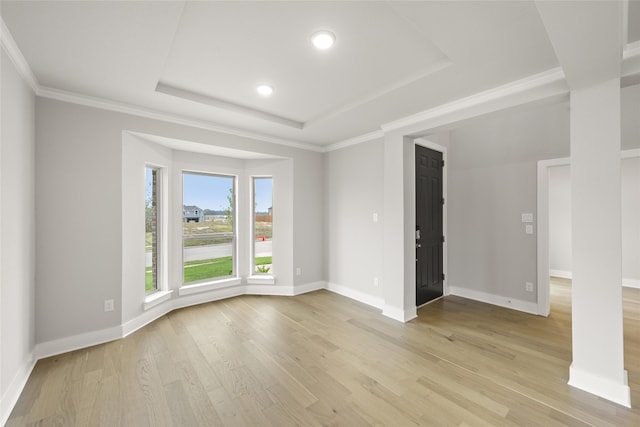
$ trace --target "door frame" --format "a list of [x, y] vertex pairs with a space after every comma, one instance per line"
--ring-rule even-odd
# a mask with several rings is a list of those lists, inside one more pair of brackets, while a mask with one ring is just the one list
[[[537, 288], [538, 314], [544, 316], [548, 316], [550, 312], [549, 255], [549, 168], [554, 167], [571, 165], [571, 157], [537, 161], [537, 226], [538, 230], [537, 237]], [[640, 149], [621, 150], [621, 159], [629, 158], [640, 157]]]
[[[411, 208], [411, 214], [412, 230], [416, 229], [416, 222], [415, 207], [416, 193], [415, 179], [416, 175], [415, 166], [415, 144], [442, 153], [444, 163], [442, 183], [443, 187], [442, 192], [445, 202], [443, 205], [443, 235], [445, 238], [443, 245], [443, 273], [445, 276], [445, 280], [443, 280], [443, 297], [450, 294], [448, 283], [448, 266], [447, 247], [448, 243], [447, 222], [448, 191], [447, 174], [448, 167], [447, 148], [443, 146], [423, 138], [418, 138], [414, 140], [414, 146], [412, 152], [412, 165], [413, 163], [411, 182], [413, 182], [413, 196], [411, 202], [413, 206]], [[414, 273], [413, 300], [416, 301], [415, 270], [415, 261], [414, 264]], [[425, 306], [441, 298], [437, 298], [422, 305]]]

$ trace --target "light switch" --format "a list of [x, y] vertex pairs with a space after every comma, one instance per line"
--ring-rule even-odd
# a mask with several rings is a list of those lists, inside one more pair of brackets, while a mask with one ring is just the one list
[[525, 233], [528, 234], [533, 234], [533, 225], [529, 224], [528, 223], [525, 227]]
[[521, 222], [524, 223], [532, 223], [533, 221], [533, 214], [531, 213], [522, 213], [521, 216]]
[[373, 222], [376, 223], [378, 222], [378, 213], [373, 213]]

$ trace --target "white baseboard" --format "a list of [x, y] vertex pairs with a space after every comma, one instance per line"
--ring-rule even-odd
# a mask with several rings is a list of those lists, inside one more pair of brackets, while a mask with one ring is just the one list
[[294, 286], [292, 295], [298, 295], [319, 290], [322, 289], [326, 289], [327, 283], [323, 281], [316, 281], [318, 282], [313, 282], [305, 284]]
[[403, 323], [405, 323], [417, 317], [417, 308], [415, 307], [407, 309], [400, 308], [386, 304], [382, 307], [382, 314], [385, 316]]
[[598, 376], [578, 368], [572, 363], [570, 367], [570, 378], [568, 384], [572, 386], [595, 395], [619, 404], [629, 408], [631, 407], [630, 393], [630, 389], [628, 385], [627, 370], [624, 371], [624, 378], [622, 383]]
[[524, 312], [538, 315], [538, 307], [537, 303], [520, 300], [497, 295], [490, 294], [485, 292], [458, 287], [450, 286], [450, 295], [453, 295], [481, 302], [503, 307], [513, 309]]
[[90, 347], [96, 345], [122, 338], [122, 327], [119, 325], [110, 328], [89, 332], [36, 344], [34, 352], [37, 360], [84, 348]]
[[0, 399], [0, 425], [4, 426], [8, 419], [21, 394], [34, 367], [35, 367], [36, 361], [34, 354], [31, 354], [22, 366], [20, 366], [10, 383], [7, 389]]
[[640, 280], [636, 279], [633, 279], [623, 278], [623, 286], [626, 287], [635, 288], [639, 288], [640, 290]]
[[126, 322], [122, 326], [122, 338], [126, 337], [159, 318], [166, 314], [174, 309], [172, 302], [174, 300], [170, 300], [165, 303], [160, 304], [148, 309], [136, 317]]
[[319, 281], [296, 286], [256, 285], [235, 285], [219, 289], [197, 293], [182, 294], [179, 298], [174, 298], [150, 308], [134, 318], [121, 325], [102, 330], [90, 332], [37, 344], [34, 352], [37, 359], [48, 357], [91, 346], [100, 344], [125, 337], [170, 312], [177, 309], [210, 302], [246, 294], [291, 296], [325, 288], [325, 282]]
[[551, 276], [568, 279], [572, 279], [572, 272], [570, 271], [551, 269], [549, 271], [549, 275]]
[[318, 281], [294, 286], [272, 285], [266, 285], [248, 284], [245, 288], [244, 294], [255, 295], [289, 296], [294, 296], [326, 288], [325, 287], [325, 281]]
[[292, 286], [271, 285], [257, 284], [249, 284], [245, 286], [244, 294], [253, 295], [261, 295], [284, 296], [290, 296], [294, 295], [294, 290]]
[[383, 308], [384, 302], [382, 298], [378, 297], [347, 287], [338, 284], [327, 282], [326, 285], [326, 289], [330, 291], [346, 297], [360, 302], [373, 307], [381, 309]]

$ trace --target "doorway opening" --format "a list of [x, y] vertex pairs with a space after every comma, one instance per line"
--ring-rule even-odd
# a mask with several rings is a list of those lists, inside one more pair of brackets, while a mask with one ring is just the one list
[[[567, 233], [558, 233], [558, 227], [562, 228], [571, 227], [571, 214], [566, 212], [568, 203], [562, 203], [561, 198], [571, 198], [570, 187], [567, 195], [566, 182], [563, 196], [557, 187], [553, 191], [549, 186], [557, 185], [558, 180], [568, 176], [566, 172], [570, 166], [570, 157], [538, 161], [538, 213], [538, 268], [538, 313], [547, 317], [550, 312], [550, 276], [571, 280], [571, 242], [567, 240]], [[638, 212], [640, 212], [640, 175], [638, 164], [640, 164], [640, 149], [622, 151], [621, 156], [623, 171], [622, 187], [623, 209], [623, 286], [640, 288], [640, 266], [634, 261], [640, 253], [640, 224]], [[550, 224], [550, 215], [555, 217], [556, 225]], [[552, 242], [551, 233], [555, 233], [553, 237], [556, 240]], [[554, 203], [555, 212], [550, 212]], [[551, 196], [557, 200], [550, 200]]]

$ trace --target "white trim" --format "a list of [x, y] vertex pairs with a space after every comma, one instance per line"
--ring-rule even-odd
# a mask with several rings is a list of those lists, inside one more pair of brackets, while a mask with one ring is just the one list
[[382, 308], [382, 314], [387, 317], [400, 322], [406, 323], [416, 318], [417, 316], [417, 311], [416, 307], [412, 307], [407, 309], [403, 309], [390, 305], [384, 304]]
[[[487, 105], [496, 101], [506, 100], [520, 94], [529, 92], [530, 100], [538, 99], [542, 94], [544, 98], [551, 95], [546, 92], [550, 89], [557, 93], [567, 93], [569, 89], [566, 85], [564, 73], [560, 66], [540, 73], [481, 92], [447, 103], [432, 108], [382, 125], [381, 127], [384, 132], [388, 132], [420, 124], [423, 131], [427, 130], [437, 122], [439, 123], [443, 117], [452, 116], [451, 121], [458, 121], [469, 116], [478, 116], [477, 112], [470, 111], [471, 115], [464, 112], [475, 107]], [[433, 125], [423, 123], [432, 121]], [[525, 102], [521, 100], [515, 105]], [[555, 88], [560, 83], [561, 87]]]
[[85, 106], [91, 107], [182, 125], [271, 143], [314, 152], [324, 152], [326, 147], [318, 145], [289, 140], [220, 125], [207, 121], [197, 120], [171, 113], [156, 110], [136, 105], [53, 88], [40, 85], [36, 77], [0, 15], [0, 43], [22, 76], [28, 83], [37, 96]]
[[166, 301], [170, 299], [173, 292], [173, 289], [168, 291], [161, 291], [155, 292], [147, 296], [146, 297], [143, 303], [143, 308], [145, 311]]
[[4, 426], [17, 402], [24, 388], [37, 361], [35, 358], [33, 353], [31, 353], [28, 358], [18, 369], [0, 400], [0, 425]]
[[36, 358], [40, 359], [104, 343], [118, 339], [122, 337], [122, 327], [120, 325], [95, 331], [87, 332], [76, 335], [61, 338], [37, 344], [36, 344], [34, 353]]
[[567, 279], [572, 279], [572, 272], [570, 271], [561, 270], [553, 269], [549, 269], [549, 271], [548, 275], [550, 276]]
[[385, 133], [381, 130], [377, 130], [372, 132], [343, 140], [329, 145], [325, 147], [325, 152], [329, 152], [366, 142], [369, 142], [374, 140], [383, 138]]
[[284, 296], [294, 296], [294, 288], [291, 286], [280, 286], [276, 285], [256, 284], [248, 284], [245, 288], [245, 294], [252, 295], [261, 295]]
[[18, 72], [29, 85], [34, 92], [37, 93], [40, 87], [39, 83], [36, 77], [15, 41], [1, 16], [0, 17], [0, 43], [15, 66]]
[[174, 309], [173, 306], [175, 300], [170, 300], [165, 304], [159, 304], [145, 311], [138, 316], [122, 324], [122, 338], [126, 337], [170, 312]]
[[237, 296], [244, 295], [244, 287], [240, 286], [229, 286], [205, 293], [195, 293], [179, 299], [170, 299], [164, 304], [159, 304], [153, 307], [136, 317], [126, 322], [122, 326], [122, 338], [123, 338], [165, 315], [177, 309], [224, 299]]
[[384, 307], [384, 301], [382, 298], [363, 292], [341, 285], [335, 283], [327, 282], [326, 289], [332, 292], [351, 299], [376, 308], [381, 309]]
[[218, 280], [211, 282], [201, 283], [188, 285], [184, 285], [179, 288], [178, 292], [179, 296], [188, 295], [198, 293], [218, 290], [223, 288], [236, 286], [241, 284], [242, 280], [234, 277], [226, 279]]
[[624, 369], [624, 377], [622, 383], [598, 376], [574, 366], [574, 362], [570, 366], [570, 377], [568, 383], [571, 386], [627, 407], [631, 409], [630, 389], [628, 385], [627, 371]]
[[538, 315], [538, 305], [535, 303], [497, 295], [491, 294], [485, 292], [454, 286], [450, 286], [450, 295], [453, 295], [493, 305], [516, 310], [527, 313]]
[[326, 288], [326, 282], [322, 281], [317, 281], [299, 285], [294, 285], [293, 290], [293, 296], [298, 295], [306, 293], [315, 291]]
[[[564, 73], [560, 67], [537, 74], [464, 98], [412, 115], [381, 125], [382, 129], [346, 139], [329, 145], [318, 145], [289, 140], [255, 133], [249, 131], [227, 127], [206, 121], [202, 121], [138, 106], [61, 90], [40, 85], [34, 73], [20, 50], [0, 15], [0, 43], [17, 68], [19, 72], [28, 83], [37, 96], [153, 119], [272, 143], [315, 152], [327, 152], [380, 138], [389, 131], [447, 114], [452, 114], [470, 107], [479, 105], [525, 91], [539, 90], [548, 85], [552, 85], [564, 79]], [[640, 56], [640, 40], [625, 45], [623, 52], [623, 66]]]
[[570, 157], [542, 160], [537, 163], [537, 240], [537, 290], [538, 314], [548, 316], [550, 312], [550, 298], [549, 275], [550, 272], [549, 259], [549, 174], [548, 169], [551, 167], [562, 166], [570, 164]]
[[274, 285], [275, 283], [275, 278], [271, 275], [254, 275], [246, 278], [246, 283], [249, 285]]
[[634, 288], [640, 289], [640, 280], [636, 279], [623, 278], [623, 283], [621, 284], [625, 287]]
[[324, 152], [324, 147], [320, 146], [273, 137], [239, 129], [222, 126], [211, 122], [193, 119], [178, 115], [120, 102], [46, 87], [41, 87], [37, 92], [38, 96], [91, 107], [128, 114], [151, 119], [232, 135], [309, 151]]
[[628, 149], [630, 150], [625, 150], [621, 151], [621, 158], [624, 159], [639, 157], [640, 157], [640, 149]]
[[[325, 288], [325, 282], [319, 281], [296, 286], [233, 285], [221, 287], [218, 285], [215, 289], [205, 292], [199, 290], [180, 294], [184, 297], [175, 300], [170, 298], [149, 308], [138, 316], [118, 326], [97, 331], [88, 332], [73, 336], [36, 344], [35, 358], [40, 359], [104, 343], [125, 337], [174, 310], [182, 308], [243, 295], [268, 295], [293, 296]], [[171, 296], [173, 291], [163, 293], [160, 299]], [[227, 282], [240, 281], [240, 279], [231, 279]], [[213, 284], [204, 284], [208, 286]]]

